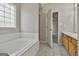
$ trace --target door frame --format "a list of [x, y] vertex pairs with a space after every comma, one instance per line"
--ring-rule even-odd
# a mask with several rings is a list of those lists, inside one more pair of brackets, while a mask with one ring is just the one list
[[[59, 11], [51, 8], [49, 9], [48, 12], [50, 9], [53, 11], [51, 11], [52, 17], [51, 16], [52, 21], [51, 19], [52, 24], [51, 22], [52, 30], [52, 36], [53, 34], [53, 12], [58, 12], [58, 44], [60, 44], [60, 37], [59, 26], [60, 16], [60, 12]], [[47, 11], [46, 16], [46, 41], [48, 36], [47, 35], [47, 13], [48, 13]], [[51, 39], [52, 42], [49, 44], [53, 44], [53, 37], [51, 37], [52, 41]], [[51, 46], [51, 48], [52, 48], [52, 47]]]
[[[59, 18], [60, 20], [59, 15], [59, 11], [54, 9], [52, 9], [52, 28], [53, 26], [53, 14], [54, 12], [58, 12], [58, 45], [59, 43]], [[53, 32], [53, 31], [52, 30], [52, 32]], [[53, 35], [53, 34], [52, 33], [52, 35]]]

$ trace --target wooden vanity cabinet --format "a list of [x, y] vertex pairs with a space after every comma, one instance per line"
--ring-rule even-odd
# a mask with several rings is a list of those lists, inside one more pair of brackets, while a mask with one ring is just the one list
[[68, 49], [68, 42], [67, 37], [68, 36], [64, 35], [63, 40], [63, 44], [66, 49], [67, 51]]
[[78, 55], [77, 46], [77, 40], [65, 34], [63, 34], [63, 45], [66, 50], [70, 56], [77, 56]]

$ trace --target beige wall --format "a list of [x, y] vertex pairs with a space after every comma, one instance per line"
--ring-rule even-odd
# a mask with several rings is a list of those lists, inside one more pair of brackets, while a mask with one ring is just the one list
[[40, 28], [39, 30], [41, 31], [39, 31], [40, 37], [40, 42], [46, 42], [46, 15], [47, 14], [43, 13], [43, 10], [41, 4], [39, 4], [39, 20], [40, 26], [39, 24]]
[[21, 21], [20, 23], [21, 20], [20, 18], [21, 14], [20, 16], [21, 12], [21, 4], [19, 3], [15, 4], [17, 5], [16, 8], [17, 8], [16, 13], [17, 11], [16, 18], [16, 30], [17, 32], [21, 32]]
[[[79, 4], [78, 2], [77, 9], [77, 28], [78, 30], [77, 29], [78, 39], [78, 53], [79, 51]], [[78, 54], [79, 56], [79, 53]]]
[[[79, 35], [79, 4], [78, 2], [77, 9], [77, 25], [78, 31], [77, 31]], [[79, 37], [79, 36], [78, 35], [78, 37]]]
[[41, 41], [46, 41], [46, 17], [44, 13], [40, 14], [40, 41], [43, 42]]
[[38, 31], [39, 25], [38, 27], [39, 21], [39, 15], [38, 17], [39, 13], [39, 4], [37, 3], [25, 3], [21, 4], [21, 32], [28, 33], [38, 33]]

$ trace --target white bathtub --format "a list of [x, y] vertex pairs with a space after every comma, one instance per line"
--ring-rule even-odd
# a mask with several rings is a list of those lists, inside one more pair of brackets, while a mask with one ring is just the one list
[[[0, 43], [0, 53], [7, 53], [8, 55], [10, 55], [10, 56], [20, 56], [21, 55], [21, 56], [27, 55], [28, 56], [29, 55], [30, 56], [30, 55], [35, 55], [39, 48], [39, 40], [38, 40], [38, 35], [37, 34], [32, 34], [31, 32], [29, 35], [28, 33], [20, 33], [18, 37], [14, 39], [10, 39], [8, 41], [7, 40], [4, 42], [3, 43]], [[34, 50], [36, 51], [34, 52]], [[16, 34], [15, 34], [16, 37]], [[31, 53], [31, 54], [28, 54]], [[28, 53], [28, 52], [30, 52]], [[9, 36], [9, 35], [8, 35]], [[10, 36], [11, 36], [11, 35]], [[7, 37], [7, 36], [6, 36]], [[13, 38], [13, 37], [12, 38]], [[1, 40], [1, 39], [0, 39]], [[2, 42], [2, 41], [1, 42]], [[36, 50], [35, 49], [36, 49]]]

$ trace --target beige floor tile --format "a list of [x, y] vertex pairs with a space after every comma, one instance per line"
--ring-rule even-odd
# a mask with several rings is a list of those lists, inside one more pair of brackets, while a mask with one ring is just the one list
[[42, 43], [40, 45], [39, 51], [38, 51], [36, 56], [67, 56], [67, 53], [63, 46], [59, 46], [58, 44], [54, 43], [53, 46], [55, 47], [51, 48], [47, 45], [48, 44]]

